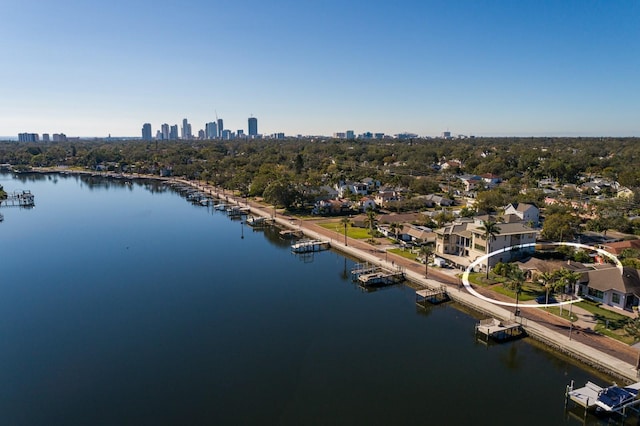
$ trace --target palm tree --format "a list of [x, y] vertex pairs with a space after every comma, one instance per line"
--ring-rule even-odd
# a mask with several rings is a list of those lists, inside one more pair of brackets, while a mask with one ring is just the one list
[[[563, 268], [562, 270], [556, 272], [559, 279], [557, 283], [558, 287], [562, 288], [562, 294], [565, 294], [567, 288], [573, 290], [575, 285], [580, 279], [582, 275], [580, 273], [568, 270]], [[562, 316], [562, 306], [561, 304], [560, 316]]]
[[[490, 241], [495, 240], [497, 235], [500, 233], [501, 229], [497, 224], [497, 222], [490, 220], [483, 220], [481, 225], [478, 229], [483, 232], [483, 239], [487, 241], [485, 249], [486, 253], [490, 253], [489, 249]], [[487, 259], [486, 278], [487, 280], [489, 277], [489, 258]]]
[[366, 218], [365, 222], [369, 228], [371, 236], [373, 237], [374, 235], [374, 229], [376, 221], [376, 213], [374, 209], [370, 207], [369, 206], [366, 211], [367, 218]]
[[555, 273], [546, 271], [539, 275], [539, 280], [543, 282], [542, 283], [545, 288], [546, 292], [546, 304], [550, 303], [549, 302], [549, 293], [551, 289], [553, 286], [553, 282], [556, 278], [556, 274]]
[[426, 244], [420, 247], [420, 253], [424, 256], [425, 264], [425, 278], [429, 277], [428, 276], [428, 270], [429, 258], [434, 252], [433, 246]]
[[346, 247], [347, 245], [347, 227], [350, 225], [351, 221], [349, 217], [347, 216], [345, 216], [341, 218], [340, 223], [343, 224], [344, 228], [344, 241]]
[[516, 295], [516, 303], [515, 316], [520, 316], [520, 311], [518, 306], [519, 300], [519, 296], [522, 290], [522, 286], [525, 281], [525, 274], [520, 268], [516, 267], [510, 271], [509, 277], [513, 283], [513, 288]]
[[393, 233], [397, 240], [397, 228], [398, 224], [396, 222], [392, 222], [389, 226], [389, 230]]

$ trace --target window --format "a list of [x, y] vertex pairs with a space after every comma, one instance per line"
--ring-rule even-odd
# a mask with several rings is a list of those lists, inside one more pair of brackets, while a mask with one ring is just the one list
[[603, 299], [604, 295], [605, 294], [601, 291], [591, 288], [589, 288], [588, 291], [588, 295], [598, 299]]
[[485, 252], [485, 247], [481, 245], [477, 244], [474, 244], [474, 249], [480, 251]]
[[620, 303], [620, 296], [619, 294], [614, 292], [613, 294], [612, 292], [612, 302], [618, 304]]

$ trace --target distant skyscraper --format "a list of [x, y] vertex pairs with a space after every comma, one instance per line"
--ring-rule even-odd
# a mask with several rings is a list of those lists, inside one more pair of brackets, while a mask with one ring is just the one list
[[144, 123], [142, 129], [142, 140], [152, 140], [152, 128], [150, 123]]
[[347, 130], [345, 133], [347, 139], [351, 140], [355, 138], [355, 135], [353, 130]]
[[42, 141], [45, 142], [49, 142], [50, 140], [50, 135], [47, 133], [43, 133], [42, 137]]
[[170, 131], [169, 129], [169, 125], [166, 123], [165, 123], [161, 125], [161, 129], [162, 135], [161, 139], [164, 140], [169, 140]]
[[22, 133], [18, 134], [18, 141], [21, 142], [37, 142], [39, 139], [39, 135], [36, 133]]
[[156, 138], [154, 139], [158, 140], [161, 140], [162, 138], [162, 132], [159, 130], [157, 130], [156, 134]]
[[223, 130], [221, 135], [222, 139], [227, 140], [231, 140], [232, 138], [232, 132], [229, 130]]
[[205, 125], [205, 129], [206, 139], [212, 140], [218, 138], [217, 122], [210, 122]]
[[223, 138], [223, 132], [224, 128], [223, 123], [223, 119], [219, 118], [221, 119], [217, 119], [218, 132], [218, 136], [221, 138]]
[[191, 129], [191, 125], [189, 124], [187, 118], [183, 119], [182, 132], [182, 139], [191, 139], [192, 137]]
[[175, 125], [170, 126], [169, 139], [172, 140], [177, 140], [178, 138], [178, 126], [177, 124]]
[[248, 120], [248, 133], [249, 137], [256, 136], [258, 135], [257, 118], [251, 116]]

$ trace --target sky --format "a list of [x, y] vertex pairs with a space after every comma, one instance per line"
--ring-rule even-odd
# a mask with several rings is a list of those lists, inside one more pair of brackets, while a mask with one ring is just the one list
[[0, 135], [15, 136], [19, 133], [64, 133], [68, 136], [140, 136], [143, 123], [151, 122], [154, 136], [162, 123], [179, 124], [187, 117], [195, 133], [217, 117], [224, 119], [225, 129], [247, 131], [247, 117], [256, 116], [260, 134], [283, 132], [288, 135], [329, 135], [343, 131], [396, 133], [407, 132], [434, 137], [448, 130], [455, 134], [483, 136], [640, 136], [640, 2], [636, 0], [415, 0], [382, 1], [372, 0], [183, 0], [179, 1], [152, 0], [2, 0], [0, 34]]

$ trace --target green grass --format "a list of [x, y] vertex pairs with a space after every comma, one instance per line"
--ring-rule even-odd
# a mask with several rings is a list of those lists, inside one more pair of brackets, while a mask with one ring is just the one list
[[[536, 288], [532, 288], [525, 283], [522, 287], [522, 289], [518, 299], [521, 301], [529, 301], [535, 299], [539, 294]], [[505, 295], [514, 299], [515, 302], [516, 296], [515, 291], [505, 287], [502, 285], [497, 285], [491, 288], [496, 292]]]
[[[355, 239], [366, 239], [371, 238], [371, 236], [368, 229], [349, 226], [347, 226], [347, 237]], [[321, 222], [317, 224], [324, 228], [335, 232], [344, 238], [344, 225], [338, 222]]]
[[543, 308], [548, 312], [549, 312], [554, 315], [571, 321], [571, 322], [575, 322], [578, 318], [575, 314], [571, 313], [571, 318], [569, 318], [569, 315], [571, 311], [569, 307], [567, 306], [563, 306], [562, 313], [559, 307], [551, 307]]
[[408, 250], [403, 250], [398, 248], [388, 249], [388, 253], [392, 253], [411, 260], [416, 260], [417, 255]]

